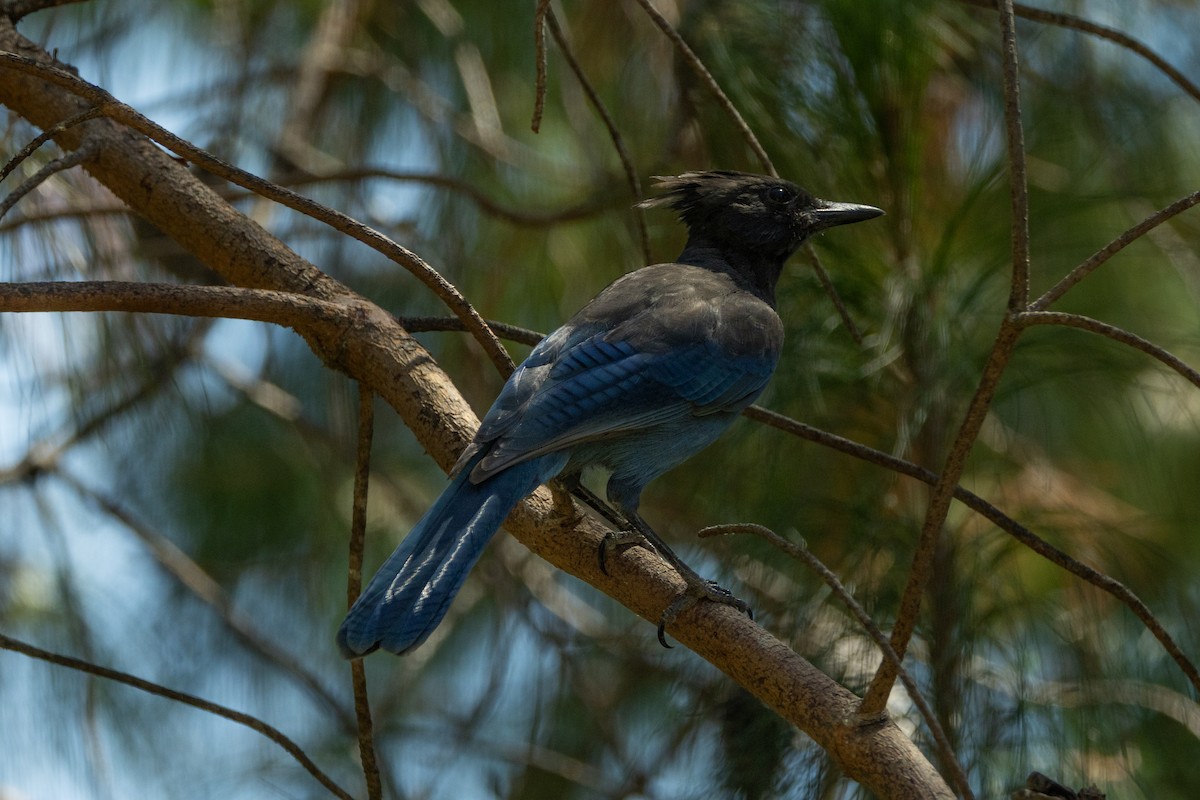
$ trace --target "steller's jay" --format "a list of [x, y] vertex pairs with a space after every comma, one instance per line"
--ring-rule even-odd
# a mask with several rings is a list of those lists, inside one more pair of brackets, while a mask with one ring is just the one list
[[336, 637], [343, 654], [352, 659], [381, 648], [401, 655], [419, 646], [440, 622], [466, 576], [513, 507], [539, 485], [557, 476], [572, 478], [591, 465], [610, 471], [606, 497], [615, 509], [606, 513], [624, 531], [614, 539], [625, 542], [644, 539], [681, 573], [689, 587], [665, 612], [658, 633], [672, 616], [703, 597], [747, 610], [748, 606], [685, 566], [637, 514], [641, 492], [649, 482], [711, 444], [762, 391], [777, 365], [784, 329], [775, 307], [775, 288], [784, 264], [806, 238], [826, 228], [871, 219], [884, 213], [870, 206], [825, 201], [782, 179], [729, 171], [709, 171], [656, 179], [663, 194], [642, 203], [644, 207], [667, 206], [676, 210], [688, 228], [688, 240], [677, 262], [644, 267], [615, 280], [562, 326], [540, 342], [509, 379], [451, 473], [453, 481], [373, 577], [346, 617]]

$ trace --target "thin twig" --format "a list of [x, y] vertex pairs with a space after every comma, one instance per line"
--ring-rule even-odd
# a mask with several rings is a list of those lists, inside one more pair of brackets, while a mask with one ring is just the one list
[[805, 244], [804, 250], [823, 289], [833, 304], [849, 334], [857, 345], [862, 347], [864, 342], [862, 333], [853, 319], [824, 267], [814, 247], [810, 242]]
[[315, 322], [341, 323], [357, 311], [356, 306], [281, 291], [224, 286], [204, 286], [112, 281], [0, 283], [0, 311], [28, 312], [109, 311], [164, 314], [203, 317], [223, 317], [268, 322], [285, 326], [310, 325]]
[[637, 169], [613, 118], [576, 58], [552, 9], [548, 9], [547, 18], [553, 36], [569, 66], [596, 112], [603, 122], [624, 169], [627, 182], [635, 201], [633, 209], [643, 255], [647, 264], [651, 261], [651, 254], [648, 234], [645, 222], [645, 211], [639, 206], [644, 197]]
[[[941, 472], [933, 485], [908, 580], [901, 598], [899, 612], [892, 631], [892, 645], [902, 657], [915, 630], [923, 597], [931, 579], [933, 559], [955, 490], [964, 472], [968, 456], [983, 424], [1003, 373], [1011, 357], [1020, 330], [1007, 318], [1002, 323], [981, 375], [978, 385], [952, 443]], [[878, 713], [885, 707], [896, 674], [890, 662], [882, 662], [865, 695], [862, 713]]]
[[546, 16], [551, 13], [550, 0], [538, 0], [534, 20], [534, 33], [536, 72], [535, 93], [535, 106], [531, 122], [531, 130], [535, 133], [539, 133], [544, 110], [545, 100], [547, 89], [547, 51], [545, 39]]
[[31, 444], [22, 458], [14, 466], [0, 470], [0, 482], [24, 480], [39, 473], [55, 469], [62, 455], [77, 444], [86, 440], [106, 426], [140, 405], [170, 383], [182, 365], [189, 359], [195, 343], [209, 325], [205, 323], [192, 326], [182, 341], [173, 342], [138, 370], [144, 377], [133, 391], [74, 421], [69, 432], [47, 436]]
[[757, 156], [766, 172], [772, 176], [778, 177], [778, 173], [770, 158], [752, 130], [711, 73], [700, 59], [671, 24], [652, 4], [649, 0], [637, 0], [650, 18], [672, 42], [684, 60], [711, 92], [721, 106], [730, 116], [751, 149]]
[[348, 168], [332, 173], [278, 177], [277, 182], [283, 185], [293, 186], [334, 181], [359, 181], [365, 179], [381, 179], [419, 183], [449, 190], [464, 195], [474, 203], [485, 213], [519, 226], [538, 227], [580, 220], [597, 214], [613, 206], [610, 201], [603, 199], [585, 201], [556, 210], [543, 212], [530, 212], [501, 205], [479, 190], [477, 186], [462, 179], [435, 174], [390, 170], [385, 168], [365, 166]]
[[1018, 315], [1016, 322], [1024, 326], [1043, 325], [1060, 325], [1084, 330], [1104, 336], [1132, 347], [1156, 359], [1182, 376], [1200, 389], [1200, 372], [1167, 350], [1122, 328], [1082, 315], [1058, 312], [1043, 312], [1029, 312]]
[[[975, 391], [953, 440], [942, 470], [933, 488], [892, 633], [891, 643], [898, 654], [903, 658], [916, 627], [923, 597], [933, 576], [933, 560], [955, 490], [964, 472], [968, 456], [977, 438], [1020, 333], [1013, 316], [1024, 309], [1028, 301], [1029, 255], [1027, 188], [1019, 95], [1019, 67], [1011, 0], [1003, 0], [999, 15], [1003, 63], [1005, 108], [1012, 202], [1012, 282], [1008, 304], [1009, 314], [1003, 319]], [[862, 713], [878, 713], [884, 709], [896, 676], [894, 665], [885, 660], [880, 665], [865, 694]]]
[[[1053, 563], [1112, 596], [1128, 608], [1147, 628], [1181, 669], [1196, 691], [1200, 694], [1200, 670], [1184, 653], [1178, 644], [1139, 597], [1121, 583], [1064, 553], [1006, 515], [996, 507], [961, 486], [955, 486], [953, 492], [954, 498], [985, 518], [1022, 544]], [[913, 478], [931, 486], [938, 485], [939, 475], [905, 460], [814, 427], [752, 404], [744, 413], [747, 418], [766, 424], [801, 438]]]
[[238, 640], [250, 650], [293, 677], [327, 707], [347, 730], [352, 729], [344, 706], [300, 660], [268, 640], [241, 615], [236, 612], [228, 594], [200, 565], [166, 537], [144, 524], [129, 510], [111, 498], [85, 485], [75, 476], [59, 468], [53, 474], [82, 498], [94, 504], [137, 538], [166, 573], [193, 596], [213, 610]]
[[297, 744], [276, 728], [257, 718], [216, 703], [151, 682], [124, 672], [104, 667], [82, 660], [41, 649], [0, 633], [0, 648], [60, 666], [120, 683], [150, 694], [166, 698], [224, 718], [253, 730], [276, 743], [290, 755], [311, 775], [334, 795], [343, 800], [354, 800], [353, 796], [343, 789], [321, 770]]
[[[370, 455], [373, 436], [374, 412], [373, 406], [374, 394], [365, 384], [359, 383], [359, 424], [357, 440], [351, 534], [349, 539], [348, 590], [348, 607], [353, 605], [361, 592], [363, 559], [367, 514], [367, 504], [370, 473]], [[382, 796], [382, 785], [373, 738], [373, 726], [368, 697], [364, 663], [362, 659], [353, 659], [350, 663], [358, 729], [358, 739], [360, 758], [370, 800], [379, 800]]]
[[79, 124], [103, 114], [103, 109], [98, 106], [93, 106], [47, 129], [37, 136], [8, 161], [0, 171], [0, 181], [4, 180], [19, 164], [45, 143], [57, 135]]
[[[391, 170], [379, 167], [363, 166], [319, 174], [304, 173], [276, 177], [275, 182], [282, 186], [293, 187], [334, 182], [377, 179], [419, 183], [459, 193], [477, 205], [483, 213], [516, 225], [526, 227], [543, 227], [587, 218], [602, 212], [615, 205], [606, 199], [584, 201], [555, 211], [531, 212], [505, 206], [493, 200], [468, 181], [442, 175]], [[100, 215], [129, 215], [133, 213], [126, 204], [117, 203], [79, 208], [42, 210], [0, 223], [0, 233], [28, 224]], [[217, 188], [216, 193], [226, 200], [234, 201], [249, 197], [258, 197], [257, 193], [248, 190]]]
[[1002, 43], [1003, 86], [1008, 160], [1011, 215], [1012, 278], [1008, 308], [1011, 313], [1025, 311], [1028, 303], [1030, 250], [1029, 235], [1028, 188], [1025, 149], [1020, 98], [1020, 80], [1015, 25], [1011, 0], [1001, 0], [999, 17]]
[[319, 15], [293, 74], [289, 75], [286, 117], [281, 127], [276, 146], [279, 155], [301, 169], [318, 170], [317, 163], [335, 161], [310, 144], [311, 129], [318, 118], [321, 105], [328, 95], [327, 90], [335, 70], [339, 70], [350, 40], [357, 29], [358, 17], [363, 4], [352, 0], [326, 4]]
[[1200, 203], [1200, 189], [1157, 211], [1138, 224], [1128, 229], [1076, 267], [1049, 290], [1027, 307], [1029, 311], [1042, 311], [1080, 281], [1113, 256], [1134, 241], [1178, 214]]
[[374, 394], [368, 387], [359, 383], [358, 427], [351, 530], [349, 540], [347, 607], [352, 607], [361, 593], [366, 523], [366, 514], [369, 484], [370, 456], [373, 435], [374, 413], [373, 404]]
[[[1014, 9], [1017, 16], [1066, 28], [1078, 30], [1112, 42], [1133, 52], [1149, 62], [1162, 72], [1181, 89], [1196, 100], [1200, 102], [1200, 88], [1154, 51], [1136, 39], [1119, 30], [1107, 27], [1073, 15], [1049, 11], [1020, 4], [1014, 4]], [[998, 0], [962, 0], [962, 2], [976, 6], [996, 10]]]
[[736, 523], [705, 527], [696, 534], [703, 538], [720, 535], [737, 534], [749, 534], [759, 536], [793, 558], [802, 561], [818, 574], [855, 617], [880, 649], [884, 659], [892, 661], [903, 684], [933, 736], [944, 766], [950, 771], [958, 792], [967, 800], [973, 800], [974, 796], [965, 773], [945, 732], [915, 681], [903, 667], [901, 659], [892, 647], [884, 633], [833, 572], [802, 543], [798, 544], [786, 539], [765, 526], [752, 523]]
[[408, 270], [432, 291], [457, 316], [462, 318], [473, 336], [481, 345], [499, 372], [507, 378], [514, 366], [506, 351], [475, 309], [451, 283], [416, 254], [372, 228], [349, 216], [230, 164], [161, 127], [132, 108], [118, 101], [108, 92], [63, 70], [48, 67], [33, 59], [0, 51], [0, 63], [58, 85], [104, 108], [106, 116], [143, 134], [164, 147], [222, 178], [326, 224], [375, 250]]
[[[427, 316], [402, 316], [395, 319], [410, 333], [439, 331], [465, 331], [462, 321], [454, 317], [439, 316], [435, 317]], [[494, 320], [488, 320], [489, 327], [501, 337], [507, 340], [531, 346], [538, 344], [544, 337], [543, 333], [519, 326]]]
[[0, 202], [0, 219], [4, 216], [17, 202], [42, 183], [55, 174], [68, 170], [92, 158], [98, 150], [94, 145], [87, 145], [48, 162], [18, 186]]

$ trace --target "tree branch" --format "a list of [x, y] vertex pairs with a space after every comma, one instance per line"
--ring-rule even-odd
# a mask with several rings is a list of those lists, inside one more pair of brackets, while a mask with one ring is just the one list
[[[932, 577], [933, 559], [955, 490], [963, 475], [968, 457], [985, 419], [1020, 332], [1013, 315], [1024, 310], [1028, 299], [1029, 258], [1027, 192], [1019, 94], [1019, 70], [1011, 0], [1002, 0], [1000, 22], [1004, 75], [1005, 110], [1012, 204], [1012, 276], [1007, 316], [1003, 319], [974, 394], [952, 443], [941, 472], [932, 490], [908, 580], [901, 598], [899, 612], [893, 628], [891, 643], [898, 654], [903, 657], [917, 625], [922, 599]], [[896, 677], [895, 667], [884, 659], [866, 691], [862, 710], [864, 714], [879, 713], [884, 709]]]
[[[352, 307], [285, 293], [229, 287], [178, 286], [111, 282], [0, 284], [0, 311], [119, 311], [241, 318], [296, 327], [314, 319], [330, 324], [355, 313]], [[1142, 620], [1200, 692], [1200, 673], [1141, 599], [1118, 582], [1062, 553], [979, 497], [959, 486], [954, 487], [953, 496], [1040, 555], [1117, 598]], [[939, 476], [912, 463], [757, 406], [750, 406], [744, 413], [749, 419], [911, 477], [935, 487]], [[462, 330], [462, 321], [456, 318], [421, 318], [402, 320], [414, 330]], [[566, 570], [598, 585], [573, 566], [564, 566], [526, 538], [528, 533], [511, 522], [507, 527], [536, 552]], [[541, 333], [498, 323], [489, 323], [526, 345], [540, 341]], [[620, 589], [598, 587], [625, 602]], [[1040, 314], [1023, 324], [1042, 324]], [[656, 621], [651, 611], [641, 615]], [[1045, 324], [1052, 323], [1048, 313]]]
[[18, 21], [29, 14], [43, 9], [85, 2], [88, 0], [9, 0], [2, 5], [3, 13], [13, 22]]
[[287, 292], [226, 286], [205, 286], [113, 281], [79, 281], [72, 282], [0, 283], [0, 312], [53, 312], [108, 311], [243, 319], [273, 323], [292, 328], [340, 324], [356, 312], [352, 304], [321, 299]]
[[535, 105], [530, 126], [533, 133], [539, 133], [544, 110], [545, 100], [547, 89], [547, 51], [545, 40], [546, 16], [552, 13], [550, 7], [550, 0], [538, 0], [534, 18], [534, 36], [536, 71], [535, 88]]
[[[1150, 48], [1122, 31], [1104, 26], [1073, 15], [1049, 11], [1020, 4], [1014, 4], [1014, 9], [1017, 16], [1066, 28], [1078, 30], [1112, 42], [1138, 55], [1149, 62], [1162, 72], [1181, 89], [1193, 98], [1200, 102], [1200, 88]], [[998, 7], [998, 0], [960, 0], [967, 4], [994, 10]]]
[[1028, 311], [1042, 311], [1104, 263], [1131, 243], [1166, 221], [1200, 203], [1200, 189], [1157, 211], [1138, 224], [1128, 229], [1076, 267], [1028, 307]]
[[104, 667], [71, 657], [47, 651], [0, 633], [0, 648], [60, 666], [123, 684], [147, 693], [172, 700], [224, 718], [251, 729], [276, 743], [290, 755], [311, 775], [335, 796], [344, 800], [354, 800], [353, 796], [344, 790], [320, 769], [296, 743], [274, 727], [257, 718], [186, 693], [180, 692], [117, 670]]
[[1037, 325], [1058, 325], [1076, 328], [1098, 334], [1130, 346], [1156, 359], [1179, 374], [1200, 389], [1200, 372], [1167, 350], [1122, 328], [1083, 315], [1043, 311], [1041, 312], [1027, 312], [1017, 316], [1017, 322], [1025, 327]]
[[[393, 405], [414, 435], [443, 469], [448, 469], [479, 422], [443, 371], [391, 316], [316, 269], [229, 206], [151, 142], [107, 120], [94, 120], [60, 135], [62, 145], [76, 148], [87, 138], [101, 143], [97, 157], [85, 166], [103, 184], [230, 281], [243, 286], [303, 294], [321, 302], [293, 310], [297, 329], [326, 363], [358, 379]], [[744, 616], [727, 607], [700, 604], [680, 615], [670, 628], [673, 637], [721, 669], [825, 748], [847, 776], [879, 794], [897, 798], [951, 798], [950, 789], [915, 745], [891, 722], [865, 726], [852, 723], [859, 699]], [[605, 532], [599, 524], [555, 503], [547, 489], [539, 489], [519, 505], [506, 522], [506, 528], [547, 561], [597, 587], [648, 620], [655, 620], [684, 587], [677, 573], [655, 556], [635, 547], [608, 561], [609, 575], [600, 571], [595, 554]], [[0, 20], [0, 50], [19, 51], [27, 56], [0, 55], [0, 64], [29, 61], [44, 68], [11, 75], [0, 82], [0, 102], [44, 129], [84, 109], [84, 101], [52, 82], [70, 74], [51, 69], [49, 56]]]
[[[953, 491], [954, 498], [985, 518], [1029, 549], [1086, 582], [1109, 594], [1130, 609], [1160, 643], [1165, 651], [1177, 664], [1196, 691], [1200, 694], [1200, 670], [1188, 657], [1146, 604], [1133, 592], [1118, 581], [1059, 550], [982, 498], [959, 485]], [[915, 464], [757, 406], [751, 406], [744, 413], [747, 417], [821, 445], [913, 478], [931, 486], [936, 486], [939, 481], [938, 475]]]
[[[741, 614], [727, 608], [702, 604], [680, 615], [671, 627], [671, 635], [725, 672], [832, 753], [849, 776], [880, 793], [886, 788], [893, 798], [951, 797], [940, 777], [903, 733], [891, 723], [858, 724], [854, 713], [859, 699]], [[138, 284], [75, 283], [0, 285], [0, 311], [114, 310], [180, 314], [225, 315], [296, 326], [336, 326], [347, 318], [357, 321], [359, 309], [348, 303], [336, 303], [285, 293], [224, 287], [178, 287]], [[601, 572], [595, 555], [606, 531], [598, 523], [554, 502], [549, 490], [542, 487], [508, 518], [504, 527], [547, 561], [595, 586], [647, 620], [655, 621], [682, 589], [681, 578], [658, 557], [634, 548], [608, 559], [608, 572]], [[351, 326], [341, 336], [346, 342], [370, 335]], [[452, 402], [449, 396], [430, 402], [432, 411]], [[914, 787], [912, 794], [894, 793], [895, 785]], [[444, 392], [455, 392], [448, 380]], [[440, 463], [445, 452], [434, 452]]]
[[611, 115], [579, 64], [552, 9], [547, 4], [547, 19], [553, 36], [569, 66], [604, 125], [625, 171], [626, 181], [635, 200], [633, 209], [641, 247], [646, 263], [650, 263], [651, 255], [644, 210], [639, 205], [644, 196], [637, 170], [625, 145], [624, 140]]
[[94, 504], [132, 534], [146, 548], [162, 570], [194, 597], [210, 608], [245, 647], [293, 678], [329, 709], [346, 731], [352, 729], [345, 707], [301, 661], [266, 638], [233, 608], [233, 604], [225, 590], [191, 558], [166, 537], [142, 523], [128, 510], [110, 498], [86, 486], [74, 476], [58, 468], [53, 474], [82, 498]]
[[287, 207], [318, 220], [375, 250], [405, 268], [436, 294], [455, 315], [461, 317], [503, 377], [510, 374], [514, 366], [507, 353], [476, 311], [454, 286], [417, 255], [370, 227], [344, 214], [229, 164], [168, 131], [114, 98], [109, 93], [65, 71], [10, 52], [0, 52], [0, 65], [32, 75], [63, 88], [104, 109], [105, 116], [129, 127], [212, 173]]
[[732, 534], [749, 534], [759, 536], [794, 559], [802, 561], [819, 576], [848, 609], [880, 649], [883, 659], [893, 662], [899, 677], [934, 738], [943, 766], [949, 770], [959, 795], [967, 800], [975, 800], [965, 773], [940, 723], [911, 675], [903, 668], [902, 661], [876, 623], [843, 584], [836, 574], [811, 552], [803, 542], [796, 544], [762, 525], [750, 523], [735, 523], [705, 527], [696, 534], [701, 538]]
[[21, 199], [53, 175], [70, 169], [83, 163], [95, 155], [97, 151], [92, 147], [84, 147], [46, 163], [31, 176], [23, 182], [0, 202], [0, 219]]
[[[348, 587], [347, 607], [352, 606], [361, 592], [363, 554], [366, 530], [368, 493], [370, 472], [370, 456], [374, 427], [373, 391], [359, 383], [359, 422], [354, 483], [352, 522], [349, 540]], [[360, 659], [352, 659], [350, 664], [356, 716], [360, 759], [367, 787], [369, 800], [382, 800], [382, 783], [373, 738], [373, 726], [368, 697], [364, 662]]]
[[1012, 277], [1008, 308], [1010, 313], [1024, 311], [1028, 303], [1030, 254], [1029, 241], [1028, 187], [1020, 95], [1020, 77], [1012, 0], [999, 0], [999, 18], [1002, 43], [1003, 85], [1010, 193], [1011, 214]]
[[653, 5], [649, 0], [636, 0], [646, 13], [672, 43], [684, 61], [700, 79], [717, 101], [720, 106], [727, 112], [749, 146], [758, 158], [764, 170], [773, 177], [779, 176], [770, 158], [754, 133], [711, 73], [674, 27]]
[[58, 134], [86, 121], [102, 115], [103, 109], [97, 106], [93, 106], [44, 131], [32, 140], [8, 161], [0, 171], [0, 181], [4, 180], [21, 162], [27, 158], [41, 146]]

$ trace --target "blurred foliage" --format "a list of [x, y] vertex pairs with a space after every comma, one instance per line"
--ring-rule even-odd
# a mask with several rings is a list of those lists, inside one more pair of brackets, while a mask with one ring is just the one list
[[[347, 675], [331, 640], [342, 613], [357, 398], [343, 376], [327, 372], [291, 332], [240, 323], [79, 315], [0, 318], [0, 469], [19, 464], [30, 448], [62, 447], [57, 462], [0, 483], [0, 622], [6, 632], [248, 711], [284, 729], [339, 781], [360, 793]], [[489, 317], [547, 331], [619, 274], [644, 263], [631, 193], [608, 135], [550, 35], [542, 132], [529, 131], [535, 96], [534, 3], [206, 0], [152, 4], [108, 0], [33, 14], [21, 30], [142, 111], [198, 144], [378, 227], [430, 260]], [[878, 204], [888, 217], [814, 242], [865, 342], [851, 338], [801, 253], [779, 286], [787, 347], [764, 406], [937, 470], [969, 398], [1008, 297], [1009, 207], [996, 19], [991, 12], [945, 0], [661, 3], [785, 175], [828, 198]], [[436, 636], [412, 657], [368, 659], [378, 744], [391, 797], [861, 797], [811, 744], [682, 647], [662, 652], [647, 624], [501, 537], [486, 554]], [[910, 663], [982, 797], [1006, 796], [1034, 768], [1072, 786], [1096, 783], [1113, 797], [1166, 800], [1200, 795], [1197, 701], [1173, 663], [1126, 610], [957, 507], [952, 514]], [[1023, 336], [964, 483], [1064, 550], [1130, 585], [1195, 657], [1199, 657], [1200, 393], [1146, 356], [1089, 333], [1045, 326]], [[693, 540], [702, 525], [751, 519], [809, 544], [885, 628], [893, 618], [924, 509], [925, 489], [877, 467], [743, 421], [718, 444], [649, 488], [644, 512], [697, 568], [751, 601], [768, 629], [855, 691], [864, 688], [879, 657], [819, 579], [757, 540]], [[1077, 32], [1023, 21], [1020, 27], [1035, 296], [1120, 232], [1200, 184], [1200, 106], [1132, 53]], [[318, 797], [312, 778], [263, 739], [170, 703], [0, 654], [0, 796]], [[639, 178], [706, 167], [762, 171], [735, 126], [636, 3], [572, 0], [554, 8], [575, 56], [617, 125]], [[45, 184], [0, 223], [3, 280], [99, 278], [200, 281], [212, 278], [145, 226], [112, 211], [111, 199], [86, 177], [68, 172]], [[1123, 326], [1200, 365], [1200, 219], [1193, 210], [1139, 241], [1054, 305]], [[318, 266], [400, 316], [444, 313], [406, 272], [313, 222], [255, 199], [234, 201]], [[367, 567], [379, 562], [440, 489], [442, 477], [395, 418], [381, 408], [376, 427]], [[1144, 40], [1188, 76], [1200, 77], [1195, 3], [1055, 3]], [[419, 335], [481, 412], [501, 385], [482, 353], [459, 334]], [[227, 607], [200, 600], [154, 555], [175, 546], [224, 591]], [[683, 242], [679, 224], [658, 211], [646, 217], [653, 259], [670, 259]], [[16, 153], [36, 132], [12, 117], [1, 131], [3, 153]], [[927, 732], [901, 694], [890, 709], [924, 746]]]

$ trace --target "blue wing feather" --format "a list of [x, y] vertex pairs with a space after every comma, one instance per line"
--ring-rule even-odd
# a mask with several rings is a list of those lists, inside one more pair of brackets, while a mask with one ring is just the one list
[[611, 341], [599, 332], [587, 337], [565, 337], [555, 346], [535, 350], [506, 386], [484, 422], [475, 441], [492, 445], [476, 471], [478, 478], [525, 459], [590, 440], [658, 425], [674, 419], [741, 410], [760, 394], [774, 370], [775, 354], [730, 356], [711, 340], [659, 352], [646, 352], [628, 341]]

